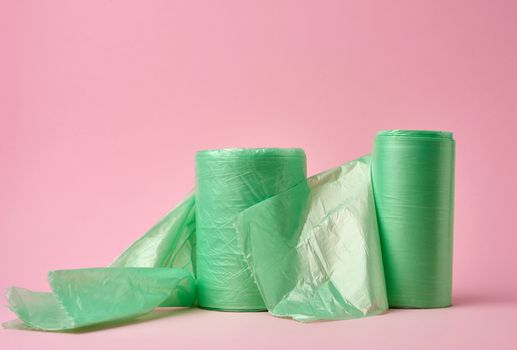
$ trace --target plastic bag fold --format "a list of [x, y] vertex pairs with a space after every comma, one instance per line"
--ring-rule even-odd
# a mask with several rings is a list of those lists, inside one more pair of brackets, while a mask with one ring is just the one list
[[388, 309], [378, 231], [370, 175], [370, 157], [366, 156], [349, 163], [314, 176], [285, 192], [261, 202], [238, 215], [236, 227], [240, 234], [245, 256], [269, 312], [275, 316], [288, 317], [304, 322], [319, 320], [332, 320], [356, 318], [380, 313]]

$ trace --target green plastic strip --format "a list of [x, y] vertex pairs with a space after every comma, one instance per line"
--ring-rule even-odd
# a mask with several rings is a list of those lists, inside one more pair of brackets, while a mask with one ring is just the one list
[[[35, 292], [21, 288], [12, 287], [6, 290], [6, 295], [10, 308], [28, 328], [48, 331], [73, 329], [101, 323], [123, 320], [148, 313], [157, 306], [163, 303], [179, 306], [190, 306], [194, 304], [195, 288], [195, 282], [193, 276], [185, 270], [165, 268], [94, 268], [84, 269], [49, 271], [48, 280], [53, 293]], [[9, 327], [9, 323], [3, 325]]]
[[270, 313], [276, 316], [293, 318], [299, 321], [332, 320], [356, 318], [381, 313], [387, 309], [387, 302], [380, 246], [370, 176], [370, 157], [366, 156], [342, 166], [311, 177], [288, 191], [266, 200], [242, 212], [238, 217], [237, 226], [242, 237], [245, 255]]
[[196, 210], [198, 302], [201, 307], [229, 311], [250, 311], [265, 310], [265, 305], [248, 267], [245, 262], [242, 249], [234, 223], [237, 215], [244, 210], [264, 200], [287, 190], [305, 180], [306, 176], [306, 162], [305, 153], [300, 149], [277, 149], [231, 149], [200, 151], [196, 155]]
[[417, 308], [445, 307], [451, 305], [452, 265], [452, 242], [454, 175], [454, 155], [455, 143], [450, 132], [437, 131], [402, 130], [379, 131], [375, 139], [373, 155], [372, 175], [379, 225], [388, 296], [390, 307]]

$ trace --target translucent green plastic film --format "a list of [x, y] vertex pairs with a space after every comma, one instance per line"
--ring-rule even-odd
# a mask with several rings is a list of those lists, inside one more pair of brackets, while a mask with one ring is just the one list
[[390, 307], [443, 307], [451, 304], [452, 239], [454, 178], [454, 141], [451, 133], [438, 131], [398, 130], [378, 132], [374, 144], [372, 174], [378, 218], [389, 302]]
[[195, 274], [195, 260], [193, 254], [195, 251], [195, 233], [196, 229], [195, 212], [195, 198], [194, 194], [190, 194], [172, 210], [167, 213], [163, 218], [146, 233], [132, 244], [109, 265], [112, 267], [168, 267], [181, 268]]
[[196, 211], [198, 302], [201, 307], [216, 309], [242, 311], [265, 310], [264, 302], [245, 262], [243, 253], [234, 224], [237, 214], [257, 203], [287, 190], [305, 180], [306, 176], [306, 162], [305, 153], [300, 149], [273, 149], [232, 149], [201, 151], [196, 154]]
[[370, 157], [368, 156], [311, 177], [288, 191], [266, 200], [242, 212], [238, 217], [237, 226], [242, 236], [245, 255], [270, 313], [276, 316], [291, 317], [299, 321], [330, 320], [354, 318], [377, 314], [387, 309], [387, 303], [378, 232], [370, 176]]
[[53, 293], [35, 292], [21, 288], [14, 287], [7, 289], [6, 294], [10, 307], [27, 326], [34, 329], [51, 330], [64, 330], [135, 317], [149, 312], [157, 306], [165, 302], [172, 305], [181, 306], [190, 306], [194, 304], [195, 284], [193, 276], [185, 270], [165, 268], [93, 268], [87, 269], [49, 271], [48, 279]]
[[[44, 330], [65, 330], [140, 316], [159, 306], [191, 306], [195, 304], [196, 293], [193, 272], [195, 237], [195, 196], [191, 194], [176, 207], [168, 213], [152, 228], [123, 252], [108, 268], [50, 271], [48, 277], [52, 293], [44, 292], [34, 292], [23, 288], [11, 287], [5, 293], [10, 308], [28, 328]], [[3, 326], [18, 328], [16, 323], [8, 323]]]

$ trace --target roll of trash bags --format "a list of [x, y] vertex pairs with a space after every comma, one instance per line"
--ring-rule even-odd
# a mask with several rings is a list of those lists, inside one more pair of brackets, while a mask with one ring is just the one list
[[377, 211], [388, 297], [390, 307], [411, 308], [426, 308], [445, 307], [451, 305], [452, 269], [452, 251], [455, 142], [450, 132], [409, 130], [390, 130], [379, 132], [375, 138], [373, 152], [372, 178]]
[[355, 318], [378, 314], [388, 309], [380, 245], [370, 175], [370, 155], [314, 176], [285, 192], [264, 201], [238, 214], [237, 226], [242, 238], [246, 258], [270, 314], [281, 317], [290, 317], [299, 321], [334, 320]]
[[306, 159], [304, 151], [300, 149], [288, 149], [266, 148], [264, 149], [228, 149], [200, 151], [196, 155], [196, 225], [197, 253], [196, 257], [198, 302], [200, 307], [211, 309], [231, 311], [254, 311], [265, 310], [265, 305], [245, 260], [234, 222], [238, 214], [251, 206], [289, 189], [304, 181], [306, 177]]
[[[120, 321], [148, 313], [162, 303], [179, 306], [192, 306], [195, 300], [195, 282], [192, 274], [185, 270], [168, 268], [91, 268], [84, 269], [49, 271], [48, 279], [52, 292], [34, 292], [23, 288], [11, 287], [6, 290], [6, 296], [11, 310], [16, 313], [25, 328], [50, 331], [74, 329], [103, 323]], [[19, 328], [16, 323], [5, 323], [4, 328]]]

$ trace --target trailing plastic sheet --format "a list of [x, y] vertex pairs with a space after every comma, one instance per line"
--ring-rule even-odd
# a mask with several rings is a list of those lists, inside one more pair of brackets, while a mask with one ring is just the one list
[[455, 143], [450, 132], [437, 131], [401, 130], [380, 131], [375, 138], [373, 156], [372, 175], [375, 195], [389, 302], [391, 307], [411, 307], [424, 308], [449, 306], [451, 302], [452, 268], [452, 236], [454, 185], [454, 151]]
[[[163, 303], [179, 306], [190, 306], [194, 304], [195, 290], [195, 282], [192, 274], [184, 270], [167, 268], [93, 268], [87, 269], [50, 271], [47, 278], [53, 292], [34, 292], [26, 289], [13, 287], [6, 290], [6, 295], [10, 308], [28, 328], [51, 331], [73, 329], [106, 322], [123, 320], [148, 313], [157, 306]], [[8, 329], [10, 324], [4, 324]]]
[[300, 321], [351, 319], [380, 313], [388, 309], [376, 217], [370, 178], [370, 157], [367, 156], [341, 166], [311, 177], [290, 190], [266, 200], [244, 211], [238, 216], [237, 227], [241, 235], [246, 258], [269, 312], [275, 316], [290, 317]]
[[194, 194], [190, 194], [178, 205], [164, 216], [160, 221], [141, 237], [133, 243], [109, 265], [112, 267], [171, 267], [184, 269], [195, 274], [195, 233], [196, 229], [195, 212], [195, 198]]
[[245, 262], [242, 249], [234, 223], [236, 216], [244, 210], [264, 200], [287, 190], [304, 181], [306, 177], [306, 160], [304, 151], [300, 149], [273, 149], [230, 149], [201, 151], [196, 154], [196, 213], [198, 301], [201, 307], [231, 311], [250, 311], [265, 310], [264, 302]]
[[[35, 292], [26, 289], [14, 287], [7, 289], [6, 296], [10, 308], [28, 328], [47, 330], [64, 330], [111, 321], [126, 319], [147, 313], [158, 306], [191, 306], [195, 304], [196, 293], [193, 273], [195, 269], [194, 263], [195, 241], [195, 199], [192, 193], [167, 214], [153, 227], [129, 247], [106, 268], [49, 271], [48, 279], [53, 293]], [[3, 326], [19, 328], [16, 323], [7, 323]]]

